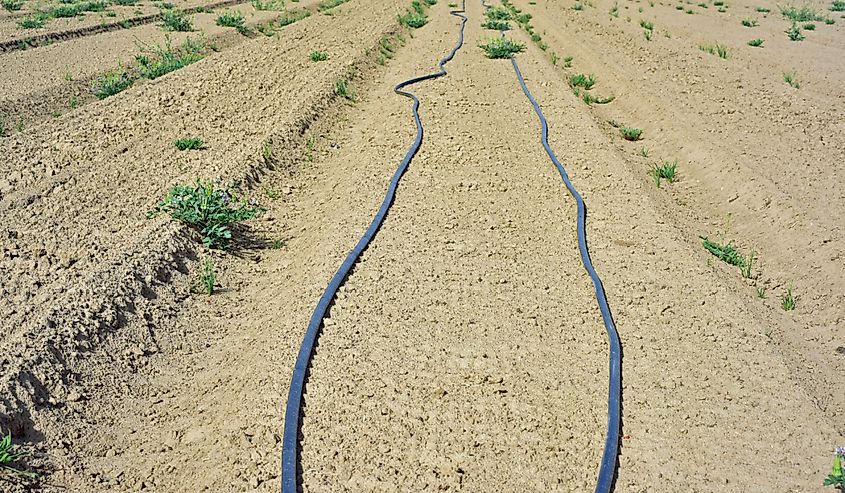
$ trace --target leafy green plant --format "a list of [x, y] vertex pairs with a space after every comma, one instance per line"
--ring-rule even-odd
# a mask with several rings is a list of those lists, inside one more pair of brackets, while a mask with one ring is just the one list
[[618, 18], [619, 16], [619, 7], [617, 2], [615, 2], [609, 11], [609, 15], [614, 18]]
[[202, 138], [196, 137], [184, 137], [186, 138], [181, 138], [174, 141], [174, 144], [177, 149], [181, 151], [188, 150], [198, 150], [203, 148], [204, 142]]
[[488, 9], [485, 13], [486, 17], [491, 20], [496, 20], [505, 21], [510, 20], [513, 18], [510, 10], [504, 7], [499, 6], [495, 6]]
[[172, 10], [162, 10], [160, 14], [163, 24], [163, 28], [167, 31], [188, 32], [193, 31], [193, 25], [190, 17], [184, 12]]
[[327, 52], [321, 51], [314, 51], [310, 53], [310, 58], [312, 62], [317, 62], [324, 61], [328, 60], [329, 57]]
[[581, 87], [587, 90], [591, 89], [595, 85], [596, 81], [595, 77], [592, 75], [579, 74], [571, 74], [568, 81], [571, 87]]
[[196, 41], [188, 37], [179, 48], [172, 47], [170, 36], [166, 36], [164, 45], [145, 46], [141, 54], [135, 56], [138, 65], [138, 69], [141, 76], [148, 79], [155, 79], [168, 73], [179, 69], [196, 62], [203, 58], [202, 50], [205, 45], [200, 41]]
[[149, 219], [164, 213], [198, 231], [206, 248], [218, 248], [225, 249], [232, 237], [231, 225], [256, 217], [263, 210], [240, 197], [240, 190], [237, 184], [223, 187], [213, 182], [198, 179], [194, 185], [177, 185], [170, 189], [164, 199], [153, 209], [146, 214]]
[[321, 0], [318, 5], [318, 11], [324, 12], [340, 5], [344, 3], [349, 0]]
[[263, 141], [262, 144], [261, 153], [262, 157], [265, 162], [271, 162], [273, 159], [273, 149], [271, 143], [268, 141]]
[[808, 24], [804, 24], [803, 29], [805, 30], [812, 31], [816, 29], [816, 25], [812, 23], [806, 23]]
[[641, 19], [640, 22], [640, 26], [646, 30], [653, 30], [654, 27], [652, 22]]
[[49, 17], [41, 13], [36, 13], [31, 15], [24, 17], [17, 22], [18, 27], [25, 29], [34, 29], [44, 27]]
[[24, 1], [22, 0], [0, 0], [0, 5], [5, 9], [10, 12], [19, 10], [23, 7]]
[[705, 237], [701, 237], [705, 249], [724, 262], [740, 268], [743, 277], [747, 278], [751, 278], [751, 270], [753, 262], [755, 259], [755, 252], [753, 251], [746, 257], [739, 253], [732, 240], [727, 243], [720, 243], [712, 241]]
[[248, 32], [248, 30], [244, 24], [245, 20], [242, 13], [239, 11], [235, 10], [233, 11], [226, 11], [220, 14], [215, 21], [218, 26], [229, 27], [235, 28], [239, 33], [244, 34]]
[[400, 23], [408, 27], [416, 29], [424, 26], [428, 22], [427, 17], [423, 14], [416, 12], [409, 12], [404, 15], [399, 17]]
[[792, 41], [803, 41], [806, 37], [802, 35], [801, 30], [797, 24], [797, 23], [793, 22], [789, 30], [786, 31], [788, 38]]
[[251, 0], [251, 4], [255, 10], [262, 11], [268, 11], [273, 10], [280, 11], [284, 9], [284, 0]]
[[564, 68], [571, 68], [574, 58], [571, 56], [565, 56], [563, 60], [564, 64]]
[[751, 28], [751, 27], [755, 27], [759, 25], [759, 23], [756, 19], [752, 18], [744, 18], [741, 22], [743, 26]]
[[779, 6], [782, 16], [794, 22], [822, 21], [823, 19], [812, 6], [806, 4], [800, 7], [797, 7], [793, 5], [783, 6]]
[[828, 17], [827, 19], [826, 17], [824, 21], [826, 25], [831, 25], [835, 24], [835, 20], [831, 18]]
[[337, 82], [335, 88], [335, 93], [351, 102], [355, 101], [354, 95], [348, 87], [346, 79], [342, 79]]
[[98, 99], [104, 99], [120, 92], [130, 87], [134, 83], [134, 79], [123, 69], [121, 68], [105, 74], [99, 77], [92, 85], [92, 91]]
[[667, 161], [660, 164], [653, 163], [648, 173], [655, 181], [657, 187], [660, 188], [661, 184], [661, 180], [665, 179], [668, 183], [674, 183], [677, 177], [677, 161], [669, 162]]
[[483, 28], [494, 30], [502, 31], [506, 30], [510, 30], [511, 27], [509, 23], [510, 22], [498, 20], [488, 19], [482, 25]]
[[781, 305], [783, 310], [787, 311], [791, 311], [795, 309], [797, 303], [798, 297], [794, 295], [792, 286], [788, 286], [786, 291], [781, 298]]
[[632, 141], [637, 141], [641, 139], [642, 131], [641, 129], [630, 127], [623, 127], [619, 129], [621, 135], [625, 140]]
[[764, 40], [759, 38], [748, 41], [747, 45], [754, 47], [762, 47], [764, 43]]
[[792, 87], [796, 89], [800, 89], [800, 82], [798, 81], [794, 72], [785, 72], [783, 76], [784, 81]]
[[16, 463], [21, 459], [30, 455], [25, 452], [17, 452], [15, 446], [12, 442], [12, 438], [11, 433], [6, 433], [0, 441], [0, 470], [9, 473], [13, 475], [31, 477], [37, 477], [38, 473], [24, 470], [18, 467]]
[[[824, 480], [823, 485], [826, 486], [833, 486], [843, 492], [845, 492], [845, 447], [839, 447], [834, 450], [834, 456], [832, 470], [831, 474]], [[845, 10], [845, 3], [843, 3], [843, 10]]]
[[845, 11], [845, 1], [837, 0], [833, 0], [831, 5], [830, 10], [836, 12], [841, 12]]
[[485, 53], [488, 58], [495, 59], [503, 59], [510, 58], [515, 54], [525, 50], [525, 45], [507, 38], [498, 37], [489, 39], [483, 44], [478, 45]]

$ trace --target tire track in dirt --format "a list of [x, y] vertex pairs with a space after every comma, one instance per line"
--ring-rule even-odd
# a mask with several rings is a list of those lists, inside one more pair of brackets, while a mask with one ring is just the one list
[[[361, 491], [430, 490], [461, 487], [471, 491], [492, 491], [507, 485], [515, 489], [534, 490], [565, 487], [592, 488], [603, 445], [607, 372], [607, 345], [591, 286], [579, 260], [574, 225], [575, 209], [536, 137], [536, 117], [516, 84], [499, 83], [511, 70], [507, 61], [490, 61], [476, 48], [457, 54], [447, 79], [419, 85], [426, 139], [400, 188], [384, 226], [348, 280], [332, 312], [313, 361], [303, 422], [302, 465], [305, 491]], [[476, 45], [480, 35], [480, 5], [468, 5], [467, 46]], [[493, 115], [506, 115], [509, 124], [497, 127]], [[439, 33], [421, 30], [415, 40]]]

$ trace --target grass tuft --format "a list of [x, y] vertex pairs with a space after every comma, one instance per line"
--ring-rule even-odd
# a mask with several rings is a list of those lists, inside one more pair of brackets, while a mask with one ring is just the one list
[[141, 54], [135, 56], [141, 77], [152, 80], [196, 62], [203, 58], [201, 51], [205, 46], [202, 42], [195, 41], [189, 37], [185, 40], [181, 46], [173, 48], [170, 37], [166, 36], [164, 45], [146, 46]]
[[716, 55], [720, 58], [725, 59], [729, 58], [729, 53], [727, 47], [718, 43], [714, 45], [700, 45], [699, 48], [704, 51], [713, 55]]
[[666, 161], [661, 164], [653, 163], [648, 173], [652, 176], [655, 181], [657, 187], [660, 188], [661, 184], [661, 180], [665, 179], [668, 183], [674, 183], [677, 178], [677, 161], [670, 162]]
[[134, 83], [134, 80], [123, 68], [107, 73], [97, 79], [92, 86], [92, 91], [98, 99], [104, 99], [123, 91], [128, 88]]
[[789, 286], [784, 294], [781, 298], [781, 306], [783, 310], [787, 311], [791, 311], [795, 309], [797, 302], [798, 297], [794, 295], [792, 286]]
[[11, 433], [6, 433], [0, 441], [0, 471], [16, 476], [37, 477], [38, 473], [24, 470], [18, 467], [16, 463], [21, 459], [28, 456], [30, 453], [22, 452], [17, 452], [15, 446], [12, 442]]
[[743, 277], [748, 278], [752, 278], [752, 265], [755, 259], [755, 252], [752, 250], [748, 257], [741, 255], [734, 245], [733, 240], [725, 244], [712, 241], [705, 237], [701, 237], [705, 249], [724, 262], [740, 268]]
[[796, 89], [800, 89], [800, 82], [798, 81], [794, 72], [785, 72], [783, 76], [784, 81], [792, 87]]

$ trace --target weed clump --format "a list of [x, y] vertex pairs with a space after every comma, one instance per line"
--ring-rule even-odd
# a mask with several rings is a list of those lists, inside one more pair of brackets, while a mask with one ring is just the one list
[[495, 59], [503, 59], [510, 58], [515, 54], [525, 50], [525, 45], [521, 43], [505, 38], [498, 37], [500, 38], [491, 38], [486, 43], [478, 45], [485, 53], [488, 58]]
[[719, 58], [726, 59], [730, 56], [729, 55], [727, 47], [718, 43], [714, 45], [700, 45], [699, 48], [704, 51], [713, 55], [717, 55]]
[[22, 0], [0, 0], [0, 4], [5, 9], [10, 12], [19, 10], [23, 7], [24, 1]]
[[158, 45], [146, 48], [142, 54], [136, 55], [136, 60], [138, 64], [138, 69], [141, 76], [148, 79], [155, 79], [176, 70], [196, 62], [203, 58], [201, 51], [205, 47], [202, 42], [195, 41], [190, 38], [186, 39], [180, 47], [174, 48], [168, 35], [164, 46]]
[[787, 6], [779, 6], [782, 16], [794, 22], [799, 22], [820, 21], [824, 20], [823, 17], [818, 14], [814, 8], [808, 5], [805, 5], [801, 7], [797, 7], [793, 5]]
[[162, 10], [160, 14], [163, 22], [163, 26], [166, 31], [188, 32], [193, 31], [193, 25], [191, 20], [185, 12], [180, 12], [172, 10]]
[[674, 162], [664, 162], [661, 164], [653, 163], [648, 173], [652, 176], [655, 181], [657, 187], [660, 188], [662, 179], [664, 179], [670, 183], [674, 183], [677, 177], [677, 162], [673, 161]]
[[786, 31], [788, 38], [792, 41], [803, 41], [805, 38], [796, 22], [793, 22], [789, 30]]
[[313, 62], [317, 62], [324, 61], [328, 60], [329, 57], [327, 52], [321, 51], [313, 51], [310, 55], [310, 60]]
[[147, 213], [147, 219], [153, 218], [164, 212], [174, 219], [180, 221], [198, 231], [206, 248], [226, 249], [232, 237], [231, 226], [255, 217], [264, 210], [242, 198], [237, 184], [225, 187], [210, 181], [203, 181], [198, 179], [194, 185], [178, 185], [171, 188], [163, 200], [154, 208]]
[[32, 29], [44, 27], [49, 17], [41, 13], [36, 13], [23, 18], [17, 22], [18, 27], [24, 29]]
[[577, 74], [572, 74], [569, 78], [569, 85], [574, 88], [577, 87], [581, 87], [586, 90], [589, 90], [595, 85], [596, 81], [595, 77], [593, 75]]
[[747, 45], [754, 47], [762, 47], [765, 40], [757, 38], [752, 40], [748, 41]]
[[747, 257], [740, 254], [734, 245], [733, 240], [725, 244], [712, 241], [705, 237], [701, 237], [705, 249], [724, 262], [734, 266], [739, 267], [744, 278], [751, 278], [751, 270], [753, 262], [755, 259], [755, 253], [753, 249]]
[[399, 17], [400, 23], [408, 27], [416, 29], [424, 26], [428, 21], [427, 17], [423, 14], [416, 12], [409, 12], [404, 15]]
[[134, 83], [134, 80], [123, 68], [107, 73], [97, 79], [93, 84], [92, 91], [98, 99], [103, 99], [123, 91], [128, 88]]
[[507, 21], [489, 19], [484, 22], [481, 26], [487, 29], [496, 30], [501, 31], [510, 30], [511, 26]]
[[619, 129], [621, 135], [625, 140], [632, 141], [636, 141], [640, 140], [643, 132], [641, 129], [630, 127], [623, 127]]
[[188, 150], [198, 150], [203, 148], [204, 142], [202, 138], [196, 137], [188, 137], [184, 138], [181, 138], [174, 141], [174, 144], [177, 149], [181, 151]]

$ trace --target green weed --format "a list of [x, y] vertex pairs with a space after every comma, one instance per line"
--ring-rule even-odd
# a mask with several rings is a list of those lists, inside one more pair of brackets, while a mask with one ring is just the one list
[[801, 30], [798, 26], [797, 23], [793, 22], [790, 28], [787, 32], [788, 38], [792, 41], [803, 41], [806, 37], [802, 35]]
[[204, 47], [203, 42], [187, 38], [179, 48], [172, 47], [170, 36], [166, 36], [164, 45], [146, 46], [141, 53], [135, 57], [138, 64], [138, 69], [141, 76], [148, 79], [155, 79], [176, 70], [196, 62], [203, 58], [201, 51]]
[[670, 183], [674, 183], [677, 177], [677, 161], [670, 162], [666, 161], [661, 164], [653, 163], [648, 173], [655, 181], [657, 187], [660, 188], [661, 184], [661, 180], [665, 180]]
[[751, 278], [751, 270], [753, 262], [755, 259], [755, 252], [753, 251], [746, 257], [739, 253], [732, 240], [725, 244], [712, 241], [705, 237], [701, 237], [705, 249], [724, 262], [740, 268], [743, 277], [747, 278]]
[[845, 11], [845, 1], [837, 0], [833, 0], [831, 5], [830, 10], [836, 12], [841, 12]]
[[766, 288], [764, 287], [757, 287], [756, 289], [757, 297], [761, 299], [766, 299]]
[[785, 72], [783, 76], [784, 81], [792, 87], [796, 89], [800, 89], [800, 82], [798, 81], [794, 72]]
[[30, 477], [37, 477], [39, 474], [29, 471], [23, 470], [17, 466], [17, 462], [21, 459], [28, 456], [29, 453], [16, 451], [16, 448], [12, 441], [11, 433], [6, 433], [0, 441], [0, 471], [8, 473], [12, 475]]
[[755, 27], [759, 25], [759, 23], [756, 19], [752, 18], [746, 18], [741, 21], [741, 22], [743, 26], [751, 28], [751, 27]]
[[498, 37], [489, 39], [486, 43], [479, 45], [487, 57], [493, 59], [501, 59], [510, 58], [515, 54], [525, 50], [525, 45], [521, 43], [505, 38]]
[[128, 88], [133, 84], [134, 80], [123, 68], [102, 75], [93, 84], [92, 91], [98, 99], [104, 99], [120, 92]]
[[595, 85], [596, 81], [595, 77], [593, 75], [577, 74], [572, 74], [569, 78], [569, 83], [570, 87], [581, 87], [586, 90], [591, 89]]
[[643, 158], [648, 158], [649, 154], [649, 149], [645, 147], [642, 147], [639, 152], [640, 156], [645, 157]]
[[812, 23], [808, 23], [803, 25], [803, 29], [805, 30], [812, 31], [816, 29], [816, 25]]
[[718, 44], [712, 45], [700, 45], [699, 48], [704, 51], [713, 55], [717, 55], [719, 58], [726, 59], [729, 57], [729, 53], [727, 47], [723, 45]]
[[[588, 105], [597, 104], [607, 104], [613, 101], [616, 98], [613, 96], [606, 97], [594, 96], [586, 91], [584, 91], [581, 95], [582, 100]], [[576, 88], [576, 90], [576, 96], [578, 93]]]
[[321, 51], [314, 51], [310, 53], [310, 58], [312, 62], [317, 62], [324, 61], [328, 60], [329, 56], [327, 52]]
[[409, 12], [402, 16], [399, 17], [399, 22], [404, 25], [408, 27], [416, 29], [424, 26], [428, 21], [427, 17], [423, 14], [415, 12]]
[[486, 17], [491, 20], [496, 20], [505, 21], [510, 20], [513, 18], [510, 10], [503, 7], [495, 6], [488, 9], [485, 13]]
[[651, 31], [649, 30], [653, 30], [654, 27], [652, 22], [641, 19], [640, 22], [640, 26], [646, 30]]
[[835, 24], [835, 20], [831, 18], [828, 17], [827, 19], [826, 17], [824, 21], [826, 25], [831, 25]]
[[10, 12], [19, 10], [23, 7], [24, 1], [22, 0], [0, 0], [0, 5], [5, 9]]
[[755, 11], [762, 13], [770, 13], [771, 11], [770, 9], [762, 7], [756, 7]]
[[563, 60], [564, 64], [564, 68], [571, 68], [574, 58], [571, 56], [565, 56]]
[[242, 34], [246, 34], [248, 31], [244, 24], [245, 20], [242, 13], [239, 11], [236, 10], [232, 11], [228, 11], [221, 13], [217, 18], [215, 23], [219, 26], [236, 28], [235, 29]]
[[256, 217], [263, 210], [242, 198], [237, 184], [223, 187], [210, 181], [197, 180], [194, 185], [177, 185], [170, 189], [164, 199], [154, 208], [147, 213], [147, 219], [166, 213], [173, 219], [180, 221], [198, 231], [206, 248], [216, 248], [225, 249], [232, 237], [231, 225]]
[[24, 17], [17, 22], [18, 27], [25, 29], [31, 29], [42, 28], [47, 23], [48, 17], [41, 13], [37, 13]]
[[621, 135], [625, 140], [632, 141], [636, 141], [640, 140], [643, 132], [641, 129], [630, 127], [623, 127], [619, 129]]
[[340, 96], [353, 103], [355, 100], [354, 94], [352, 92], [348, 87], [346, 79], [342, 79], [337, 82], [335, 88], [335, 93]]
[[614, 3], [609, 12], [609, 15], [614, 18], [618, 18], [619, 16], [619, 8], [618, 3]]
[[191, 286], [191, 291], [198, 294], [206, 294], [210, 296], [214, 293], [214, 289], [216, 282], [216, 274], [214, 268], [213, 262], [210, 256], [208, 256], [204, 259], [202, 270], [198, 277]]
[[203, 148], [204, 142], [202, 138], [196, 137], [188, 137], [184, 138], [181, 138], [174, 141], [174, 144], [177, 149], [181, 151], [188, 150], [198, 150]]
[[255, 10], [260, 11], [279, 11], [284, 10], [284, 0], [251, 0], [251, 4]]
[[321, 13], [327, 11], [344, 3], [349, 0], [321, 0], [318, 5], [318, 9]]
[[261, 155], [265, 162], [271, 162], [273, 159], [274, 153], [272, 145], [269, 141], [262, 142]]
[[808, 5], [804, 5], [800, 7], [791, 5], [787, 6], [779, 6], [780, 11], [783, 16], [784, 17], [794, 22], [823, 21], [823, 19], [816, 11], [814, 8]]
[[271, 244], [272, 249], [277, 250], [281, 249], [284, 245], [284, 240], [282, 239], [274, 239], [272, 242], [272, 246]]
[[509, 23], [510, 22], [498, 20], [488, 19], [482, 25], [483, 28], [494, 30], [502, 31], [506, 30], [510, 30], [511, 27]]
[[167, 31], [188, 32], [193, 31], [193, 25], [190, 17], [186, 13], [173, 10], [162, 10], [160, 14], [163, 22], [163, 28]]
[[788, 286], [786, 291], [781, 298], [781, 305], [783, 310], [787, 311], [791, 311], [795, 309], [797, 303], [798, 297], [794, 295], [792, 286]]
[[747, 45], [754, 47], [762, 47], [765, 40], [757, 38], [752, 40], [748, 41]]

